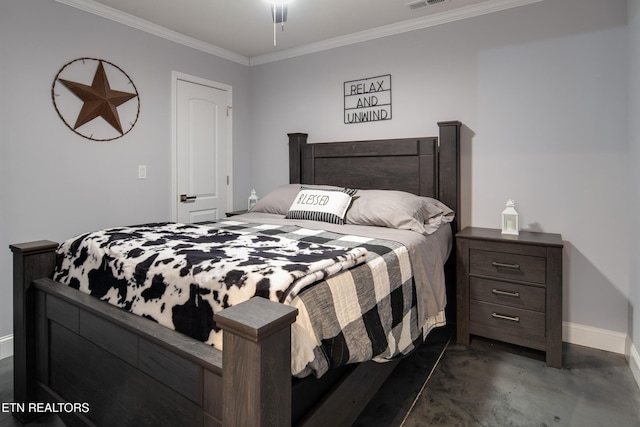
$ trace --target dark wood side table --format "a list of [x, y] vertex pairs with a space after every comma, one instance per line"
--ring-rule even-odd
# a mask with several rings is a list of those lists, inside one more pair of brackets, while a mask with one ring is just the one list
[[547, 366], [562, 368], [562, 261], [563, 241], [559, 234], [523, 232], [516, 236], [504, 235], [497, 229], [467, 227], [456, 235], [457, 261], [457, 342], [469, 346], [470, 335], [476, 335], [535, 349], [545, 351]]

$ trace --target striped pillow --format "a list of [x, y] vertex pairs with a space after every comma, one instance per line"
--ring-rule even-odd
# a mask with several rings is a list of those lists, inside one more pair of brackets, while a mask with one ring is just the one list
[[302, 188], [299, 192], [289, 209], [286, 218], [291, 219], [299, 219], [320, 221], [337, 224], [344, 224], [344, 217], [348, 208], [351, 204], [352, 198], [348, 192], [354, 192], [350, 189], [338, 190], [327, 190], [307, 188]]

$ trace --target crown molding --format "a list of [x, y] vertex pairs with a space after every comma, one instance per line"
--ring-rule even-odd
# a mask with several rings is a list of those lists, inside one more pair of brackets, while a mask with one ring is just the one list
[[93, 0], [54, 0], [58, 2], [146, 32], [151, 34], [243, 65], [252, 66], [264, 64], [363, 42], [435, 26], [539, 2], [544, 0], [488, 0], [480, 3], [414, 19], [384, 26], [298, 47], [267, 54], [255, 56], [250, 58], [190, 37], [99, 3]]
[[477, 4], [467, 6], [436, 14], [405, 21], [355, 33], [319, 42], [268, 54], [250, 57], [250, 65], [253, 66], [282, 60], [367, 41], [404, 33], [487, 14], [543, 1], [544, 0], [490, 0]]
[[153, 23], [104, 5], [92, 0], [55, 0], [56, 2], [70, 6], [148, 33], [201, 51], [216, 56], [244, 65], [250, 65], [248, 57], [236, 53], [202, 41], [195, 39]]

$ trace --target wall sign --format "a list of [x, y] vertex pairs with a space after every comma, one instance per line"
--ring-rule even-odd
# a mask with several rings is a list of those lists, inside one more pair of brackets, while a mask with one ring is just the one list
[[392, 119], [391, 102], [391, 74], [356, 80], [348, 81], [344, 83], [344, 123], [347, 124], [388, 120]]

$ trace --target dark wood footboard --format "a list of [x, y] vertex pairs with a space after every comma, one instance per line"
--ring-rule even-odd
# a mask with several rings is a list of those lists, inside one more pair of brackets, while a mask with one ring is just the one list
[[291, 419], [290, 326], [297, 314], [297, 309], [260, 298], [255, 298], [217, 314], [217, 321], [224, 331], [224, 352], [168, 329], [156, 323], [124, 311], [47, 278], [54, 267], [56, 243], [43, 241], [10, 246], [14, 254], [14, 330], [16, 346], [14, 353], [14, 401], [23, 406], [14, 415], [23, 423], [38, 415], [40, 409], [28, 403], [65, 402], [56, 412], [70, 425], [235, 426], [239, 425], [270, 426], [289, 425]]

